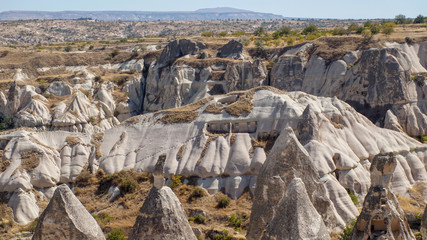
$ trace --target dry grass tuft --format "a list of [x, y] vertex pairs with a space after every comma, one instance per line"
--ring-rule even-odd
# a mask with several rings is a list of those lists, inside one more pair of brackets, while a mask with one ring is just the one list
[[71, 136], [67, 136], [66, 139], [67, 144], [73, 146], [79, 144], [80, 144], [81, 141], [76, 137], [69, 135]]
[[40, 164], [41, 157], [42, 153], [39, 152], [34, 150], [30, 150], [21, 153], [21, 158], [22, 160], [21, 165], [22, 169], [24, 169], [28, 172], [32, 171], [35, 168]]
[[0, 162], [0, 172], [4, 172], [9, 166], [11, 162], [9, 161], [11, 160], [7, 160]]
[[205, 113], [220, 114], [222, 112], [223, 108], [223, 107], [218, 106], [214, 103], [209, 104], [206, 108], [205, 108], [203, 112]]
[[186, 144], [183, 144], [180, 148], [177, 154], [177, 160], [180, 161], [182, 160], [183, 154], [186, 147]]
[[396, 194], [399, 202], [400, 206], [405, 213], [417, 213], [422, 214], [424, 211], [424, 207], [420, 206], [420, 205], [416, 200], [409, 198]]
[[18, 225], [14, 222], [13, 217], [13, 212], [11, 208], [4, 202], [2, 202], [4, 201], [0, 202], [0, 238], [3, 239], [11, 239], [15, 235], [12, 233], [16, 233], [20, 230], [18, 230]]
[[91, 143], [95, 146], [96, 150], [96, 157], [98, 160], [101, 156], [102, 158], [102, 154], [100, 150], [100, 147], [103, 140], [104, 134], [105, 133], [102, 132], [98, 133], [94, 133], [92, 136]]
[[196, 111], [202, 107], [211, 100], [213, 99], [212, 97], [208, 97], [200, 100], [194, 103], [177, 108], [164, 110], [157, 112], [156, 115], [158, 114], [162, 114], [163, 112], [163, 115], [159, 120], [165, 124], [178, 123], [182, 123], [191, 122], [195, 120], [199, 115], [199, 111]]

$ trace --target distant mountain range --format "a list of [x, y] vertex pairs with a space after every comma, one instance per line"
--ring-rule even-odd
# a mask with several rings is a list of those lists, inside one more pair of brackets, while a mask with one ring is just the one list
[[89, 19], [107, 21], [116, 21], [120, 20], [125, 21], [146, 21], [169, 20], [226, 20], [231, 19], [254, 20], [261, 19], [265, 20], [272, 19], [283, 19], [283, 16], [270, 13], [264, 13], [232, 8], [211, 8], [201, 9], [194, 11], [167, 11], [163, 12], [145, 11], [61, 11], [57, 12], [41, 11], [10, 11], [0, 12], [0, 20], [20, 20], [43, 19]]

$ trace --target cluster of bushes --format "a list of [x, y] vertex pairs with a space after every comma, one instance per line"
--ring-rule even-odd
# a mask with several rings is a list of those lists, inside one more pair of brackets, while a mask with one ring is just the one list
[[401, 14], [400, 14], [395, 17], [394, 22], [397, 24], [412, 24], [410, 23], [418, 24], [427, 22], [427, 17], [424, 16], [420, 14], [416, 18], [412, 20], [411, 18], [406, 18], [406, 16]]
[[363, 25], [364, 26], [360, 26], [355, 24], [351, 24], [347, 29], [347, 33], [353, 33], [360, 34], [364, 37], [367, 38], [372, 37], [372, 36], [381, 32], [387, 35], [389, 35], [393, 32], [396, 25], [394, 22], [387, 21], [377, 22], [366, 21]]
[[8, 129], [12, 129], [14, 126], [13, 122], [13, 118], [11, 117], [4, 117], [0, 116], [0, 131], [6, 130]]

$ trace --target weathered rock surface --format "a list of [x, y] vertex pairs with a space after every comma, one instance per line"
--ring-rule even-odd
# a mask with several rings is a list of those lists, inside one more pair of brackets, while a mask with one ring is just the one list
[[377, 155], [373, 160], [370, 168], [371, 174], [371, 186], [363, 204], [363, 208], [361, 213], [357, 220], [350, 238], [354, 240], [363, 239], [415, 239], [410, 228], [403, 212], [396, 197], [391, 190], [391, 180], [397, 165], [398, 161], [393, 153], [390, 153], [386, 155]]
[[247, 58], [243, 51], [243, 44], [233, 39], [225, 45], [218, 50], [217, 56], [221, 58], [232, 58], [240, 60]]
[[157, 62], [157, 67], [161, 68], [170, 64], [177, 58], [187, 55], [193, 55], [197, 54], [200, 49], [204, 49], [207, 48], [203, 43], [199, 42], [195, 42], [191, 40], [187, 39], [182, 39], [178, 40], [175, 40], [169, 43], [162, 52]]
[[47, 88], [45, 93], [48, 94], [52, 94], [56, 96], [62, 96], [71, 95], [73, 90], [72, 89], [70, 86], [64, 83], [59, 81], [54, 81], [56, 82], [51, 83], [48, 88]]
[[[303, 238], [303, 236], [295, 225], [288, 225], [288, 228], [277, 229], [278, 224], [283, 226], [285, 220], [282, 218], [285, 216], [288, 221], [304, 225], [312, 220], [313, 225], [312, 232], [306, 231], [307, 236], [319, 234], [319, 237], [324, 236], [326, 228], [324, 222], [332, 228], [338, 224], [340, 217], [336, 212], [332, 202], [328, 198], [328, 194], [324, 185], [320, 181], [320, 177], [313, 166], [313, 162], [308, 153], [299, 142], [292, 130], [289, 128], [283, 130], [272, 149], [258, 175], [247, 237], [249, 239], [275, 239], [280, 236], [285, 237], [280, 233], [288, 233], [289, 239]], [[297, 207], [294, 204], [297, 198], [302, 198], [310, 201], [306, 204], [307, 216], [300, 212], [288, 215], [281, 215], [290, 211], [286, 209]], [[300, 189], [293, 189], [297, 186], [291, 185], [294, 180], [303, 182], [297, 187]], [[347, 207], [357, 214], [354, 204]], [[264, 231], [267, 231], [266, 235], [263, 236]], [[303, 209], [299, 207], [293, 210]], [[300, 190], [302, 186], [305, 191]], [[295, 222], [296, 220], [300, 220], [302, 222]]]
[[320, 215], [312, 204], [303, 181], [299, 178], [294, 178], [288, 185], [285, 193], [278, 206], [275, 214], [262, 237], [263, 240], [292, 239], [330, 239], [329, 233]]
[[183, 208], [177, 197], [169, 187], [165, 186], [161, 188], [153, 187], [140, 210], [140, 212], [132, 229], [129, 240], [148, 240], [153, 239], [164, 240], [175, 239], [179, 240], [190, 239], [197, 239], [194, 234], [190, 225], [188, 222], [187, 217]]
[[[324, 59], [310, 53], [311, 43], [306, 44], [290, 50], [281, 55], [271, 71], [270, 85], [282, 89], [290, 91], [301, 91], [320, 96], [335, 96], [349, 103], [368, 117], [373, 121], [378, 122], [383, 126], [400, 129], [412, 136], [426, 135], [427, 130], [425, 104], [426, 100], [425, 79], [426, 67], [425, 54], [427, 47], [427, 42], [421, 42], [410, 45], [406, 44], [387, 44], [388, 48], [380, 48], [349, 52], [342, 58], [327, 64], [328, 59]], [[387, 110], [392, 111], [386, 115]]]
[[84, 239], [90, 240], [97, 239], [105, 239], [102, 231], [95, 220], [74, 195], [66, 184], [61, 184], [56, 190], [49, 204], [40, 216], [32, 240], [50, 239], [54, 240], [61, 239], [79, 240]]

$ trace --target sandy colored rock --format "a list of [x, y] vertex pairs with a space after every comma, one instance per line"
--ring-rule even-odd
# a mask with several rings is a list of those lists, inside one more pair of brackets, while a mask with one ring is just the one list
[[261, 240], [277, 240], [310, 239], [317, 240], [330, 239], [329, 233], [319, 213], [315, 209], [308, 196], [304, 183], [300, 178], [294, 178], [289, 184], [284, 195], [277, 208], [275, 215], [269, 224]]
[[385, 155], [378, 155], [374, 158], [370, 169], [371, 173], [371, 187], [363, 203], [363, 208], [354, 227], [351, 237], [352, 240], [367, 239], [397, 239], [401, 240], [410, 239], [415, 239], [409, 226], [409, 225], [396, 197], [391, 190], [390, 187], [392, 175], [395, 170], [397, 163], [396, 156], [392, 153]]
[[87, 239], [88, 240], [101, 240], [105, 238], [101, 229], [98, 225], [96, 221], [84, 207], [78, 199], [77, 199], [66, 184], [61, 184], [56, 190], [46, 209], [42, 213], [38, 221], [33, 238], [33, 240], [50, 240], [48, 239], [56, 240], [60, 239], [81, 240]]
[[152, 188], [143, 205], [140, 210], [140, 211], [128, 240], [167, 240], [171, 239], [184, 240], [195, 240], [196, 238], [188, 222], [187, 217], [183, 208], [177, 197], [169, 187], [165, 186], [159, 189], [155, 187]]

